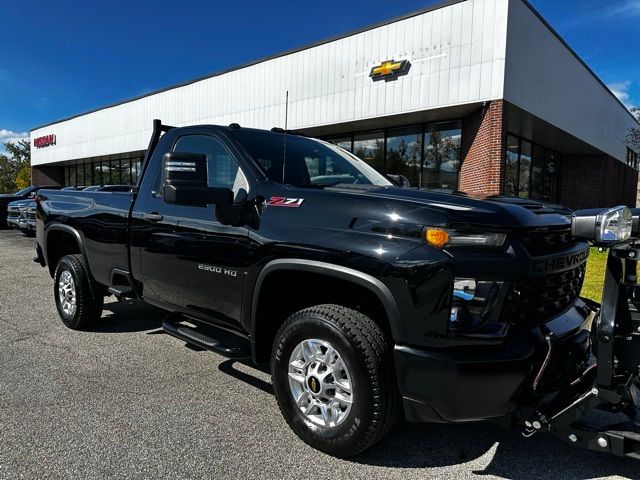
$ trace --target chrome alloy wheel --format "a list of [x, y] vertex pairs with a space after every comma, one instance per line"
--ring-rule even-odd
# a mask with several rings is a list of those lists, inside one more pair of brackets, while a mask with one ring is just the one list
[[71, 274], [68, 270], [64, 270], [60, 275], [58, 283], [58, 290], [60, 305], [65, 314], [70, 317], [74, 316], [76, 309], [76, 289], [74, 280]]
[[307, 339], [298, 344], [294, 349], [289, 360], [289, 386], [294, 400], [307, 420], [316, 425], [327, 428], [338, 426], [348, 417], [354, 400], [351, 377], [346, 364], [338, 352], [327, 341], [316, 339]]

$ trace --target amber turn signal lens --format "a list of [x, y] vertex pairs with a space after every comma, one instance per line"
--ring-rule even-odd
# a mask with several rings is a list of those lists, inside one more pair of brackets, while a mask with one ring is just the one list
[[445, 230], [438, 228], [426, 227], [423, 233], [425, 241], [431, 245], [440, 248], [447, 244], [449, 240], [449, 235]]

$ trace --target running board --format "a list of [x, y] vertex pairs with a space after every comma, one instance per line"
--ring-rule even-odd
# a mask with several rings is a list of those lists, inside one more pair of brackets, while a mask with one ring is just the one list
[[[229, 358], [236, 359], [246, 359], [251, 358], [250, 344], [247, 340], [217, 328], [207, 325], [202, 325], [201, 329], [207, 332], [206, 334], [197, 327], [193, 327], [183, 324], [184, 320], [180, 318], [171, 317], [164, 320], [162, 324], [162, 328], [166, 333], [182, 340], [189, 344], [208, 350], [212, 351]], [[225, 340], [217, 339], [224, 338]]]
[[109, 287], [108, 288], [108, 292], [114, 295], [119, 298], [136, 298], [136, 295], [132, 287], [125, 285], [114, 285]]

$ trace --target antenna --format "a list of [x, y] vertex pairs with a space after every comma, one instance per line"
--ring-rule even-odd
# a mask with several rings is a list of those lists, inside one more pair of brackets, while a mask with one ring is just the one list
[[283, 156], [282, 179], [282, 184], [285, 185], [286, 160], [286, 142], [287, 138], [288, 118], [288, 95], [289, 93], [287, 89], [285, 100], [285, 123], [283, 139]]

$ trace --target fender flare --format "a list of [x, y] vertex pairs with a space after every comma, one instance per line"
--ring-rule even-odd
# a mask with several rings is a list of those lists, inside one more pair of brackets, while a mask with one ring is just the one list
[[49, 239], [49, 234], [53, 231], [62, 231], [71, 234], [74, 238], [80, 250], [80, 252], [83, 257], [88, 276], [90, 280], [89, 284], [92, 295], [95, 295], [94, 286], [95, 280], [90, 268], [83, 237], [78, 230], [68, 225], [57, 223], [48, 226], [44, 232], [44, 240], [43, 255], [46, 263], [55, 276], [55, 265], [50, 265], [48, 257]]
[[259, 295], [265, 278], [274, 271], [291, 269], [295, 270], [321, 274], [352, 282], [369, 290], [376, 295], [384, 307], [391, 331], [394, 338], [401, 338], [401, 319], [400, 312], [394, 297], [388, 287], [378, 279], [370, 275], [354, 269], [335, 264], [317, 261], [292, 258], [275, 259], [266, 264], [260, 272], [256, 281], [253, 292], [251, 316], [251, 339], [254, 344], [256, 340], [256, 323]]

